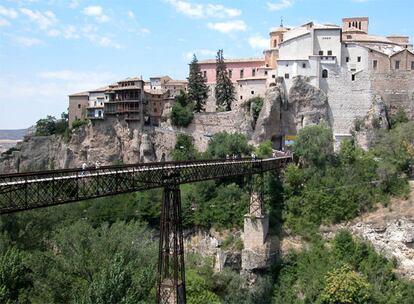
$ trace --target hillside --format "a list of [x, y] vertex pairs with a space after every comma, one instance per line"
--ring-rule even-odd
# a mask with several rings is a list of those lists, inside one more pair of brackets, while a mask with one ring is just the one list
[[22, 140], [25, 135], [28, 134], [29, 130], [30, 129], [16, 129], [12, 130], [0, 130], [0, 140]]

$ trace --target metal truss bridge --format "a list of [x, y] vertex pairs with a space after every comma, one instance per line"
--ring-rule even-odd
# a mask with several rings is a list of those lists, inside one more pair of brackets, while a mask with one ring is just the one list
[[285, 156], [267, 159], [254, 159], [248, 158], [225, 160], [206, 160], [175, 162], [147, 163], [130, 165], [110, 166], [88, 169], [71, 169], [9, 174], [0, 174], [0, 214], [4, 214], [80, 201], [89, 199], [157, 188], [164, 188], [163, 200], [161, 209], [157, 295], [157, 303], [167, 304], [176, 303], [186, 303], [184, 263], [184, 253], [181, 212], [180, 184], [229, 177], [254, 175], [269, 171], [278, 172], [292, 160], [291, 156]]

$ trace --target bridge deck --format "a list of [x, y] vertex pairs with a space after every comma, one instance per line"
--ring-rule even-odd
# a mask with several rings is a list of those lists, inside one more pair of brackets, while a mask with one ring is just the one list
[[262, 159], [203, 160], [195, 161], [150, 163], [132, 165], [112, 166], [82, 170], [83, 169], [70, 169], [0, 175], [0, 214], [61, 204], [93, 198], [161, 187], [218, 178], [255, 174], [279, 169], [292, 160], [290, 156], [276, 158]]

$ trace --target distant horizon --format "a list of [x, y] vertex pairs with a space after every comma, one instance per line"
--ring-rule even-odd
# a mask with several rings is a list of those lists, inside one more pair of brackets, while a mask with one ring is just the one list
[[199, 60], [214, 58], [217, 49], [224, 49], [224, 58], [261, 57], [264, 49], [268, 47], [268, 35], [271, 29], [279, 26], [282, 18], [285, 27], [294, 27], [311, 21], [341, 25], [342, 17], [366, 16], [370, 18], [369, 34], [387, 36], [396, 34], [414, 37], [414, 20], [405, 0], [388, 1], [384, 0], [341, 0], [328, 2], [323, 0], [269, 0], [265, 1], [195, 0], [135, 0], [118, 1], [64, 0], [46, 1], [20, 0], [16, 1], [6, 0], [0, 6], [0, 59], [2, 72], [0, 76], [0, 129], [9, 130], [30, 128], [38, 120], [49, 115], [59, 117], [62, 112], [67, 111], [69, 94], [96, 88], [130, 76], [141, 76], [145, 79], [158, 75], [168, 75], [175, 79], [186, 79], [192, 54], [196, 54]]

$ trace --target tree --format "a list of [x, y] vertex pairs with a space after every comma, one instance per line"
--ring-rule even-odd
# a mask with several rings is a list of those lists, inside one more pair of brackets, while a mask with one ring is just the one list
[[49, 136], [55, 134], [56, 130], [56, 118], [53, 116], [48, 115], [46, 118], [38, 120], [36, 124], [36, 130], [35, 135], [38, 136]]
[[352, 270], [349, 265], [345, 265], [340, 268], [328, 273], [326, 280], [327, 284], [321, 295], [321, 303], [326, 304], [365, 304], [372, 303], [371, 294], [371, 287], [368, 281], [358, 273]]
[[193, 119], [192, 107], [192, 103], [190, 101], [189, 103], [189, 98], [187, 94], [183, 91], [182, 92], [181, 90], [179, 95], [175, 97], [175, 102], [172, 108], [171, 117], [171, 121], [174, 126], [181, 127], [186, 127], [190, 124]]
[[209, 142], [207, 150], [208, 155], [213, 158], [226, 158], [226, 156], [239, 155], [250, 155], [252, 148], [248, 143], [248, 141], [245, 135], [238, 133], [231, 134], [226, 132], [221, 132], [213, 135]]
[[232, 102], [235, 101], [235, 89], [233, 84], [227, 73], [227, 69], [224, 60], [223, 54], [223, 50], [218, 50], [216, 58], [216, 84], [215, 93], [216, 103], [218, 107], [227, 111], [230, 111]]
[[200, 112], [205, 110], [205, 106], [206, 100], [208, 96], [208, 88], [206, 84], [206, 79], [202, 76], [199, 64], [196, 56], [194, 53], [192, 62], [190, 64], [190, 70], [188, 80], [188, 99], [194, 103], [194, 112]]
[[269, 140], [259, 144], [259, 145], [256, 149], [256, 155], [260, 158], [267, 158], [272, 156], [273, 149], [272, 148], [272, 142]]
[[316, 167], [320, 167], [326, 164], [332, 158], [333, 154], [333, 136], [332, 131], [329, 127], [321, 125], [315, 126], [309, 126], [304, 128], [300, 130], [296, 141], [293, 147], [293, 150], [296, 155], [301, 158], [302, 162], [306, 165], [311, 165]]
[[197, 158], [198, 154], [198, 152], [195, 148], [193, 143], [193, 139], [191, 136], [183, 134], [178, 134], [175, 146], [173, 151], [172, 152], [172, 156], [175, 161], [193, 160]]

